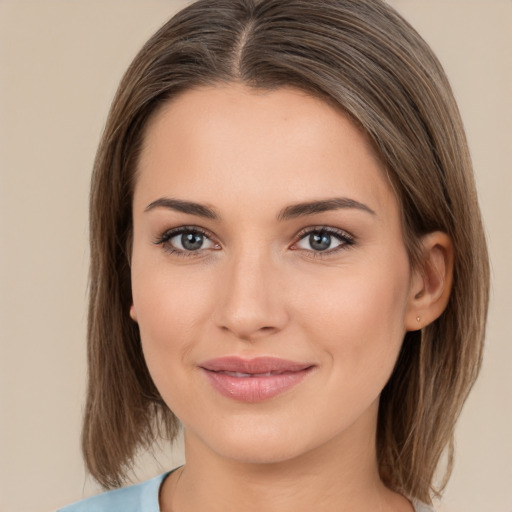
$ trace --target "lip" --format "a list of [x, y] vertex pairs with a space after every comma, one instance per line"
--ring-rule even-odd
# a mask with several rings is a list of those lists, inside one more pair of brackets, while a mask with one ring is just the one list
[[298, 362], [272, 357], [261, 357], [246, 359], [236, 356], [229, 356], [209, 360], [198, 365], [213, 387], [224, 396], [235, 400], [252, 403], [266, 400], [274, 397], [290, 389], [300, 383], [313, 369], [314, 364]]

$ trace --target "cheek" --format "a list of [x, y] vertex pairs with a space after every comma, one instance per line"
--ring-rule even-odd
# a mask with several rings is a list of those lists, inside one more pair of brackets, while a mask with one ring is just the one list
[[302, 325], [312, 339], [321, 339], [324, 347], [331, 357], [333, 365], [343, 366], [345, 372], [371, 372], [376, 369], [389, 373], [394, 365], [405, 334], [405, 326], [404, 322], [409, 286], [408, 258], [404, 255], [395, 255], [396, 264], [385, 266], [381, 260], [372, 264], [367, 263], [358, 268], [352, 267], [340, 270], [339, 274], [333, 273], [323, 284], [313, 301], [302, 305]]
[[207, 321], [211, 316], [211, 292], [212, 288], [209, 284], [208, 273], [195, 271], [191, 272], [184, 268], [174, 268], [165, 263], [160, 266], [155, 263], [144, 265], [142, 260], [134, 260], [132, 267], [132, 295], [141, 337], [143, 351], [148, 367], [156, 385], [160, 388], [160, 381], [170, 382], [165, 387], [172, 384], [170, 376], [175, 375], [186, 365], [187, 355], [201, 335]]

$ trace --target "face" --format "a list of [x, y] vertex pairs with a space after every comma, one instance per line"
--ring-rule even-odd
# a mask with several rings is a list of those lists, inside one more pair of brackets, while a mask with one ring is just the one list
[[405, 319], [411, 294], [411, 270], [401, 231], [399, 208], [383, 169], [368, 140], [342, 112], [297, 90], [253, 91], [237, 84], [189, 90], [165, 106], [149, 123], [139, 164], [133, 204], [132, 317], [138, 322], [145, 356], [150, 373], [164, 400], [185, 426], [187, 440], [216, 455], [245, 462], [267, 462], [287, 460], [328, 447], [359, 448], [374, 441], [379, 394], [391, 374], [406, 330]]

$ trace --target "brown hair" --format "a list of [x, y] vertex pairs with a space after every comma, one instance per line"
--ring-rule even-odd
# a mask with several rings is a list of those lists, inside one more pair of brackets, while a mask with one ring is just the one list
[[164, 403], [149, 374], [142, 353], [138, 327], [130, 319], [131, 289], [129, 259], [131, 232], [131, 204], [138, 157], [148, 119], [164, 103], [186, 89], [218, 82], [240, 82], [255, 88], [296, 87], [342, 108], [367, 132], [386, 166], [402, 210], [404, 238], [413, 266], [421, 261], [417, 243], [422, 235], [437, 230], [447, 233], [454, 243], [454, 283], [448, 306], [440, 318], [420, 331], [407, 333], [393, 374], [381, 395], [376, 449], [381, 477], [389, 487], [429, 503], [435, 470], [444, 449], [448, 446], [448, 476], [451, 469], [454, 425], [480, 367], [489, 289], [488, 258], [470, 159], [460, 115], [442, 67], [426, 43], [407, 22], [382, 0], [199, 0], [177, 14], [147, 42], [128, 69], [116, 94], [98, 152], [93, 172], [90, 208], [91, 263], [88, 338], [89, 380], [82, 441], [88, 470], [105, 488], [121, 485], [139, 447], [149, 447], [159, 436], [174, 438], [179, 422]]

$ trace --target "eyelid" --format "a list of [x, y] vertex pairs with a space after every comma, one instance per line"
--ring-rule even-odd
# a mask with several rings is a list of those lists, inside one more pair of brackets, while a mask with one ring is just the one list
[[158, 244], [168, 240], [177, 235], [187, 232], [196, 232], [201, 234], [210, 239], [214, 238], [210, 232], [201, 227], [193, 225], [182, 225], [177, 227], [173, 228], [166, 229], [159, 235], [155, 238], [154, 243]]
[[[343, 229], [322, 225], [315, 226], [311, 226], [304, 228], [295, 236], [295, 240], [290, 248], [293, 250], [303, 251], [307, 253], [311, 253], [314, 257], [326, 257], [336, 253], [341, 250], [344, 250], [353, 245], [356, 241], [355, 236]], [[313, 233], [320, 233], [318, 232], [326, 233], [330, 235], [333, 235], [339, 239], [342, 243], [333, 249], [329, 249], [324, 251], [317, 251], [299, 248], [294, 248], [295, 245], [302, 240]]]
[[[220, 245], [213, 235], [208, 231], [198, 226], [190, 225], [187, 225], [174, 228], [167, 229], [157, 236], [153, 242], [156, 245], [161, 245], [166, 252], [180, 256], [189, 257], [204, 255], [204, 251], [215, 250], [219, 249]], [[181, 249], [171, 246], [168, 242], [173, 238], [184, 233], [199, 233], [216, 245], [214, 248], [200, 249], [194, 251]]]

